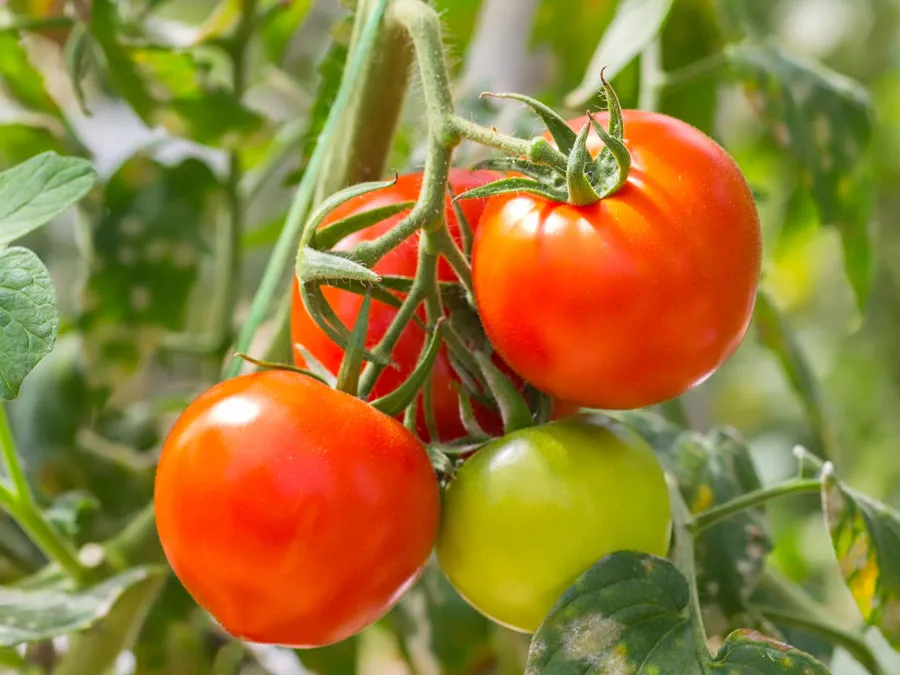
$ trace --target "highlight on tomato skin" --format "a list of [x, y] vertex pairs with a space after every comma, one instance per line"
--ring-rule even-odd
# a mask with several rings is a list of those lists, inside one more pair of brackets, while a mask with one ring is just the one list
[[356, 634], [382, 617], [417, 579], [430, 555], [439, 523], [440, 489], [425, 448], [406, 427], [362, 401], [294, 371], [268, 370], [227, 380], [206, 391], [183, 412], [165, 440], [157, 472], [154, 499], [159, 537], [168, 562], [186, 589], [231, 635], [248, 641], [304, 648], [329, 645]]
[[[680, 120], [651, 112], [624, 110], [625, 143], [633, 159], [627, 182], [620, 190], [592, 205], [575, 206], [528, 194], [502, 195], [490, 198], [475, 236], [472, 262], [476, 301], [485, 331], [499, 354], [519, 375], [550, 395], [598, 409], [627, 409], [643, 407], [674, 398], [710, 376], [734, 353], [749, 329], [761, 270], [761, 238], [759, 218], [750, 188], [731, 156], [708, 136]], [[592, 130], [587, 147], [596, 154], [603, 144]], [[573, 129], [581, 129], [587, 117], [568, 122]], [[599, 114], [598, 122], [608, 125], [608, 114]]]
[[436, 546], [438, 561], [454, 588], [476, 609], [498, 623], [521, 632], [534, 632], [566, 589], [595, 562], [612, 553], [626, 549], [665, 557], [670, 543], [671, 515], [666, 479], [651, 447], [631, 430], [600, 415], [585, 413], [574, 417], [516, 431], [485, 445], [463, 464], [445, 490], [440, 529]]

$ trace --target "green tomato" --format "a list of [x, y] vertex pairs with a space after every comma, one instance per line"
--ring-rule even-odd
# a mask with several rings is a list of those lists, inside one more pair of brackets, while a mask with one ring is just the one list
[[523, 632], [534, 632], [566, 589], [599, 559], [614, 552], [628, 550], [665, 556], [670, 542], [671, 516], [667, 488], [663, 472], [651, 448], [633, 431], [601, 415], [584, 414], [571, 418], [517, 431], [485, 444], [460, 469], [445, 491], [441, 527], [436, 547], [439, 562], [454, 587], [475, 608], [497, 622]]

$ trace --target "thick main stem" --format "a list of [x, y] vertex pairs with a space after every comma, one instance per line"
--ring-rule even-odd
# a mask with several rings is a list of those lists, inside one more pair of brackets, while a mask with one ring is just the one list
[[[403, 27], [387, 20], [379, 33], [370, 57], [366, 60], [365, 69], [336, 131], [329, 140], [325, 163], [320, 174], [314, 202], [319, 203], [328, 196], [347, 186], [380, 179], [383, 175], [408, 88], [409, 70], [413, 55], [411, 45]], [[376, 0], [360, 0], [349, 52], [350, 59], [359, 47], [365, 18], [376, 9]]]

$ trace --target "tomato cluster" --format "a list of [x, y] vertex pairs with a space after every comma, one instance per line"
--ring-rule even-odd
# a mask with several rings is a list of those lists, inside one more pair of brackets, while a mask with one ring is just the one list
[[[527, 384], [553, 402], [551, 421], [504, 433], [504, 419], [488, 388], [474, 415], [490, 439], [457, 463], [443, 494], [424, 445], [472, 437], [459, 406], [463, 375], [443, 344], [428, 379], [430, 411], [420, 391], [410, 429], [358, 397], [333, 389], [305, 374], [276, 369], [238, 377], [213, 387], [188, 406], [167, 437], [158, 469], [155, 502], [160, 539], [171, 566], [188, 590], [230, 633], [249, 640], [303, 647], [327, 645], [356, 633], [383, 616], [417, 578], [433, 549], [448, 579], [473, 606], [496, 621], [517, 630], [533, 632], [566, 588], [600, 557], [624, 549], [664, 556], [669, 545], [670, 513], [664, 474], [650, 447], [634, 433], [599, 413], [577, 412], [582, 408], [626, 409], [652, 405], [680, 395], [713, 373], [741, 343], [752, 313], [760, 264], [759, 222], [750, 190], [733, 160], [711, 139], [687, 124], [660, 114], [626, 111], [624, 141], [632, 160], [624, 186], [593, 204], [577, 205], [526, 192], [458, 202], [475, 239], [471, 255], [475, 307], [496, 367], [523, 393]], [[311, 316], [293, 282], [292, 331], [295, 365], [306, 368], [309, 356], [336, 375], [345, 355]], [[424, 311], [407, 325], [369, 395], [369, 402], [399, 388], [414, 372], [426, 339]], [[391, 185], [350, 199], [324, 219], [323, 227], [373, 209], [415, 201], [424, 179], [419, 173], [402, 176]], [[412, 236], [373, 266], [383, 276], [414, 278], [417, 272], [419, 239]], [[323, 289], [335, 317], [351, 330], [361, 309], [362, 295], [343, 289]], [[372, 302], [365, 347], [377, 345], [398, 311], [394, 303]], [[344, 238], [336, 248], [345, 251], [387, 233], [407, 214], [402, 212]], [[497, 172], [451, 169], [450, 185], [457, 194], [499, 179]], [[449, 232], [459, 245], [462, 227], [448, 198], [445, 214]], [[452, 268], [442, 259], [437, 272], [440, 281], [456, 281]], [[586, 142], [594, 156], [604, 147], [594, 134]], [[569, 125], [583, 129], [584, 118]]]

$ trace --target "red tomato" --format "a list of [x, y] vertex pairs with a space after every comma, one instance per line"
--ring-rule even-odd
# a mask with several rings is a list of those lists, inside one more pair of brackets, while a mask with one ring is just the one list
[[[623, 409], [642, 407], [676, 397], [711, 375], [737, 349], [750, 323], [761, 266], [761, 240], [758, 214], [748, 185], [733, 159], [709, 137], [682, 121], [656, 113], [625, 110], [625, 141], [634, 162], [624, 188], [594, 205], [578, 207], [526, 194], [503, 195], [490, 199], [477, 230], [473, 252], [473, 271], [477, 305], [486, 332], [500, 355], [520, 376], [552, 395], [596, 408]], [[595, 154], [603, 145], [592, 131], [590, 147]], [[587, 118], [570, 121], [572, 127], [580, 130]], [[609, 116], [601, 113], [598, 120], [605, 126]]]
[[328, 645], [353, 635], [383, 616], [417, 578], [432, 550], [439, 520], [439, 487], [423, 445], [402, 424], [370, 407], [367, 403], [298, 373], [271, 370], [238, 377], [214, 386], [194, 401], [175, 423], [164, 444], [155, 482], [155, 509], [160, 542], [175, 573], [194, 598], [234, 636], [249, 641], [303, 647]]
[[[450, 363], [446, 346], [442, 346], [433, 368], [432, 401], [439, 440], [448, 441], [467, 435], [459, 415], [457, 394], [452, 384], [457, 378]], [[297, 346], [301, 345], [336, 375], [344, 353], [314, 322], [303, 305], [295, 279], [293, 291], [292, 339], [295, 344], [294, 361], [299, 367], [306, 367], [306, 361]], [[415, 368], [425, 341], [424, 330], [411, 322], [403, 332], [392, 354], [396, 368], [386, 368], [377, 380], [371, 398], [376, 398], [390, 392], [403, 382]], [[396, 185], [351, 199], [330, 214], [323, 226], [363, 211], [417, 199], [422, 181], [422, 174], [401, 175]], [[418, 238], [413, 236], [374, 265], [374, 269], [381, 274], [414, 277], [417, 268]], [[352, 328], [358, 315], [362, 300], [361, 295], [325, 286], [323, 292], [336, 313], [348, 328]], [[369, 327], [366, 343], [371, 348], [381, 339], [397, 311], [393, 307], [374, 300], [371, 304]], [[451, 184], [456, 194], [498, 179], [500, 174], [488, 171], [471, 172], [453, 168], [450, 173]], [[344, 251], [364, 240], [371, 240], [387, 232], [405, 216], [404, 212], [344, 239], [336, 248]], [[481, 406], [476, 405], [479, 420], [486, 431], [496, 435], [503, 431], [499, 415]], [[486, 200], [464, 200], [460, 202], [470, 226], [477, 228]], [[459, 242], [460, 236], [457, 219], [448, 197], [446, 212], [449, 231]], [[446, 281], [457, 279], [448, 263], [441, 258], [439, 265], [439, 279]], [[420, 400], [417, 429], [421, 438], [429, 438]]]

